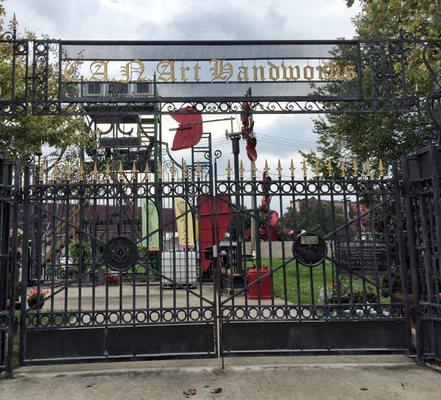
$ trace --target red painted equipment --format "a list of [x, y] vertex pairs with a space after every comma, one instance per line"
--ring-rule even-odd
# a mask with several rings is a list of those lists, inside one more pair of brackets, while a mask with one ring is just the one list
[[[210, 267], [212, 260], [206, 255], [211, 253], [213, 245], [222, 240], [230, 225], [231, 219], [231, 212], [229, 203], [230, 199], [229, 196], [199, 196], [197, 201], [199, 212], [199, 243], [200, 249], [202, 270], [205, 271]], [[217, 226], [217, 233], [215, 237], [215, 226]]]
[[[250, 285], [247, 291], [247, 298], [250, 300], [254, 300], [258, 299], [263, 300], [272, 298], [272, 278], [269, 273], [269, 269], [266, 265], [259, 270], [256, 268], [249, 268], [247, 272], [247, 285]], [[268, 275], [257, 282], [255, 280], [267, 274]]]
[[174, 151], [193, 147], [198, 144], [201, 139], [203, 130], [202, 121], [202, 115], [194, 107], [189, 106], [181, 108], [178, 112], [171, 114], [173, 119], [177, 121], [180, 125], [175, 135], [171, 149]]

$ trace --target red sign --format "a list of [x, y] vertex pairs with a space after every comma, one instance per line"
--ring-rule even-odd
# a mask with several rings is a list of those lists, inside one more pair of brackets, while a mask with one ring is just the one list
[[194, 107], [188, 106], [180, 109], [178, 112], [171, 115], [173, 119], [179, 123], [179, 127], [175, 135], [171, 149], [174, 151], [193, 147], [198, 144], [201, 139], [203, 130], [202, 123], [202, 115]]

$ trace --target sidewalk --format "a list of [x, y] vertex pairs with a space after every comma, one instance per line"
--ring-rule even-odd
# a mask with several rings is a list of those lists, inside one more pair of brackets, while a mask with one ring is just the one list
[[225, 358], [225, 369], [221, 369], [219, 360], [175, 360], [140, 362], [24, 367], [17, 370], [14, 379], [0, 381], [0, 399], [21, 400], [122, 399], [126, 400], [169, 399], [256, 399], [321, 399], [379, 399], [440, 400], [441, 373], [417, 365], [407, 356], [350, 356], [229, 358]]

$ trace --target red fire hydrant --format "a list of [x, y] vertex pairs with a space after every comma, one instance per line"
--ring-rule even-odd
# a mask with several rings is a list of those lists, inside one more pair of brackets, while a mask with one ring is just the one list
[[[247, 298], [250, 300], [254, 300], [258, 299], [262, 300], [267, 299], [271, 299], [272, 295], [272, 277], [269, 273], [269, 269], [267, 266], [263, 266], [260, 270], [254, 267], [249, 268], [247, 272], [247, 285], [249, 285], [247, 292]], [[269, 274], [257, 282], [255, 280], [267, 274]]]

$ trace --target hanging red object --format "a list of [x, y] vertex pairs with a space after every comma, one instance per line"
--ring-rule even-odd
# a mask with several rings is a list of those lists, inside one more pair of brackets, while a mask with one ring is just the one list
[[187, 106], [180, 109], [178, 112], [171, 114], [172, 118], [180, 124], [176, 132], [171, 149], [174, 151], [190, 148], [198, 144], [201, 139], [203, 130], [201, 113], [191, 106]]
[[242, 136], [246, 141], [246, 147], [247, 155], [250, 161], [257, 161], [257, 153], [256, 149], [257, 141], [254, 135], [253, 130], [254, 126], [254, 122], [252, 118], [252, 110], [251, 106], [249, 102], [244, 102], [242, 106], [242, 110], [241, 117], [242, 127], [241, 132]]
[[[200, 249], [202, 270], [205, 272], [210, 266], [212, 261], [207, 255], [211, 253], [215, 240], [219, 242], [222, 241], [230, 225], [231, 217], [231, 211], [229, 203], [230, 199], [229, 196], [199, 196], [197, 200], [199, 215], [199, 243]], [[216, 232], [214, 226], [217, 226], [217, 233], [215, 237]]]

